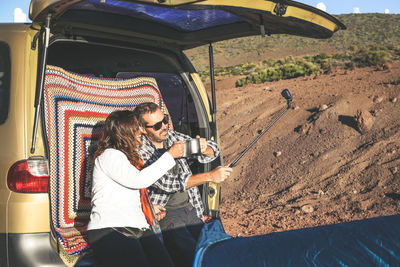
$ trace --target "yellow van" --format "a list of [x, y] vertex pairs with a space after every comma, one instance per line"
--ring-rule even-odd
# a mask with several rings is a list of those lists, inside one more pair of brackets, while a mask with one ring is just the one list
[[[89, 258], [85, 229], [90, 209], [91, 155], [96, 146], [99, 123], [114, 109], [133, 109], [139, 102], [154, 101], [171, 115], [170, 127], [192, 136], [199, 135], [217, 141], [216, 106], [214, 79], [211, 74], [212, 96], [210, 101], [198, 75], [183, 50], [209, 44], [210, 58], [210, 73], [213, 74], [212, 42], [253, 35], [289, 34], [315, 38], [330, 38], [334, 32], [345, 28], [341, 22], [321, 10], [293, 1], [267, 0], [140, 0], [31, 0], [29, 15], [33, 24], [0, 24], [0, 267], [43, 266], [97, 266]], [[219, 184], [208, 184], [202, 188], [207, 216], [218, 217], [220, 190]], [[220, 159], [211, 165], [191, 165], [194, 172], [206, 171], [221, 163]]]

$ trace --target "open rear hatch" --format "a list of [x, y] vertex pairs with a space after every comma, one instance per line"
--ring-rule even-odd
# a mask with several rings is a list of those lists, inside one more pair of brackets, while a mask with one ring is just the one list
[[130, 39], [154, 46], [165, 47], [172, 47], [183, 50], [222, 40], [253, 35], [288, 34], [316, 38], [330, 38], [335, 31], [346, 28], [342, 23], [332, 16], [318, 9], [293, 1], [254, 0], [250, 1], [240, 0], [210, 0], [206, 1], [168, 0], [126, 1], [106, 0], [31, 0], [30, 17], [32, 21], [44, 24], [47, 17], [51, 15], [51, 32], [78, 35], [82, 34], [99, 36], [100, 35], [108, 35], [115, 38]]

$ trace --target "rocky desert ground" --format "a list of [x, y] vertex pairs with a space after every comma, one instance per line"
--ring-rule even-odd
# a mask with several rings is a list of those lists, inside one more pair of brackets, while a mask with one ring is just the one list
[[223, 161], [227, 166], [251, 141], [259, 135], [286, 106], [286, 102], [280, 94], [283, 89], [289, 89], [293, 97], [292, 107], [285, 114], [238, 163], [230, 180], [224, 182], [222, 189], [221, 216], [226, 232], [234, 236], [249, 236], [337, 223], [400, 213], [400, 62], [395, 62], [383, 68], [370, 67], [351, 70], [336, 69], [325, 75], [312, 76], [235, 88], [234, 84], [239, 77], [217, 78], [216, 84], [220, 142], [224, 156]]

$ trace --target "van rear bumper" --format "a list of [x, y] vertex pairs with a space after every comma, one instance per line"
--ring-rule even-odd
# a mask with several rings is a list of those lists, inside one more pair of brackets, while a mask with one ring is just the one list
[[18, 267], [53, 266], [65, 266], [57, 253], [55, 252], [50, 243], [50, 233], [15, 234], [10, 234], [0, 233], [0, 267]]

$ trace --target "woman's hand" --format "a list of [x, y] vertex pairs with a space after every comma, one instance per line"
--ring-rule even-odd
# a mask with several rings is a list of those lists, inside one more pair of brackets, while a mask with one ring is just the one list
[[204, 138], [202, 138], [198, 135], [196, 135], [196, 138], [198, 138], [200, 143], [200, 149], [202, 154], [205, 155], [209, 157], [214, 157], [214, 150], [210, 147], [209, 147], [206, 139]]
[[156, 219], [159, 221], [165, 217], [166, 215], [166, 210], [163, 206], [156, 204], [153, 205], [156, 216]]
[[184, 142], [180, 141], [176, 142], [167, 150], [171, 155], [174, 158], [179, 158], [183, 157], [184, 153]]
[[198, 139], [199, 139], [201, 153], [204, 154], [206, 151], [208, 146], [207, 141], [205, 138], [201, 138], [198, 134], [196, 137]]

